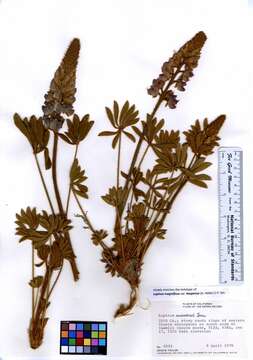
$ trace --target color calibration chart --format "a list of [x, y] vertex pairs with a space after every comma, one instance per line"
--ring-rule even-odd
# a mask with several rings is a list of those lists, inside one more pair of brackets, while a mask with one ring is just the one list
[[107, 323], [105, 322], [74, 321], [61, 321], [60, 348], [60, 354], [70, 354], [101, 355], [107, 355]]

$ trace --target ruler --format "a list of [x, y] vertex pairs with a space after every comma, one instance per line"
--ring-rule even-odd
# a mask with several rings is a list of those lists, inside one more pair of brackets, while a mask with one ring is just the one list
[[218, 186], [219, 208], [219, 280], [221, 284], [239, 284], [243, 282], [244, 278], [243, 244], [243, 195], [242, 168], [243, 154], [241, 148], [233, 147], [220, 147], [218, 153]]

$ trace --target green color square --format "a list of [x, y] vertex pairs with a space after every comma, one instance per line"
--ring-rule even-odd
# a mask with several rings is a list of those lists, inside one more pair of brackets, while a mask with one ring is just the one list
[[91, 324], [84, 324], [84, 330], [89, 331], [91, 330]]
[[96, 331], [92, 331], [91, 333], [91, 337], [94, 338], [98, 338], [98, 332]]
[[76, 339], [69, 338], [69, 345], [76, 345]]

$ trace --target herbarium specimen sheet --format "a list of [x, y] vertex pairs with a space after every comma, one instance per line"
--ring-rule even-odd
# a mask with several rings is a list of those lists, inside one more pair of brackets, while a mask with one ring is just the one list
[[[74, 282], [70, 263], [66, 260], [47, 312], [48, 322], [46, 326], [42, 345], [36, 350], [30, 349], [28, 331], [32, 308], [31, 297], [31, 243], [27, 240], [19, 245], [15, 230], [15, 214], [28, 207], [50, 211], [28, 142], [16, 127], [13, 120], [14, 113], [18, 113], [22, 119], [33, 114], [39, 117], [43, 115], [41, 108], [45, 101], [44, 96], [67, 48], [72, 40], [78, 38], [81, 45], [76, 76], [75, 111], [82, 118], [86, 113], [94, 124], [78, 150], [78, 165], [83, 169], [89, 198], [78, 198], [85, 212], [96, 230], [104, 229], [108, 234], [108, 241], [114, 237], [115, 221], [115, 209], [104, 201], [109, 188], [117, 187], [117, 151], [119, 143], [115, 138], [117, 127], [111, 114], [120, 113], [124, 105], [129, 110], [133, 104], [131, 126], [123, 129], [132, 135], [122, 134], [119, 187], [123, 186], [138, 139], [138, 134], [131, 129], [132, 125], [141, 128], [141, 123], [152, 111], [158, 99], [159, 82], [152, 83], [162, 72], [161, 67], [184, 44], [200, 32], [199, 44], [201, 53], [198, 64], [184, 81], [168, 95], [167, 106], [164, 102], [157, 112], [157, 121], [164, 120], [164, 129], [174, 130], [174, 140], [180, 130], [182, 143], [186, 137], [182, 134], [199, 120], [202, 127], [205, 118], [210, 122], [225, 114], [227, 119], [220, 118], [218, 127], [221, 146], [241, 146], [244, 151], [244, 187], [247, 188], [251, 169], [250, 160], [251, 144], [249, 138], [251, 124], [247, 108], [247, 89], [248, 67], [243, 60], [245, 31], [244, 25], [245, 11], [240, 2], [222, 1], [208, 1], [204, 3], [198, 0], [173, 2], [153, 1], [89, 1], [60, 1], [0, 1], [0, 41], [1, 45], [0, 70], [0, 164], [1, 168], [0, 189], [0, 278], [1, 288], [0, 357], [6, 359], [59, 357], [60, 320], [95, 320], [108, 322], [108, 355], [116, 357], [123, 356], [152, 356], [152, 330], [150, 292], [153, 287], [166, 286], [210, 286], [219, 284], [218, 247], [217, 146], [205, 161], [213, 164], [200, 172], [207, 175], [186, 185], [177, 198], [164, 224], [167, 232], [154, 241], [146, 253], [138, 283], [138, 298], [130, 312], [119, 304], [129, 305], [131, 291], [128, 282], [105, 273], [105, 263], [101, 262], [101, 246], [94, 246], [88, 226], [79, 215], [83, 215], [72, 193], [68, 213], [71, 223], [71, 241], [80, 278]], [[57, 162], [58, 180], [64, 205], [67, 199], [69, 188], [69, 172], [73, 159], [74, 146], [59, 138], [60, 154]], [[143, 162], [144, 172], [155, 165], [153, 154], [148, 151]], [[50, 194], [54, 191], [50, 171], [44, 173]], [[244, 219], [247, 225], [249, 206], [245, 200]], [[208, 188], [196, 186], [197, 180], [207, 182]], [[245, 264], [249, 282], [248, 255], [246, 251]], [[105, 131], [116, 132], [110, 136], [97, 136]], [[247, 226], [245, 232], [246, 249], [249, 235]], [[47, 147], [53, 146], [53, 136], [51, 136]], [[130, 140], [134, 134], [136, 142]], [[132, 226], [130, 216], [127, 223]], [[141, 120], [135, 125], [136, 117]], [[114, 139], [115, 150], [111, 146]], [[66, 131], [66, 122], [62, 132]]]

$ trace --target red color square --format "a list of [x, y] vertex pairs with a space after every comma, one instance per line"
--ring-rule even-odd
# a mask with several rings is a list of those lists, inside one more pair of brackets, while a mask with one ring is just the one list
[[76, 337], [79, 338], [83, 338], [83, 331], [77, 331], [76, 333]]
[[83, 338], [77, 338], [76, 341], [76, 345], [78, 345], [82, 346], [83, 344], [83, 340], [84, 342]]

